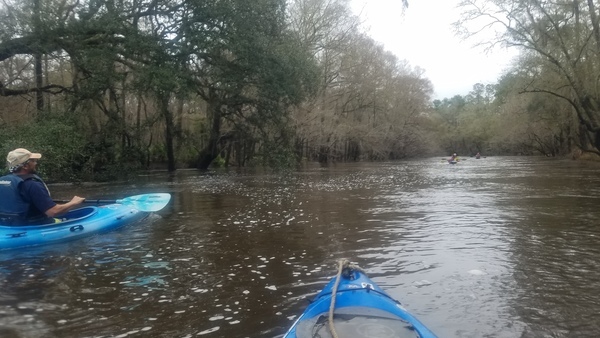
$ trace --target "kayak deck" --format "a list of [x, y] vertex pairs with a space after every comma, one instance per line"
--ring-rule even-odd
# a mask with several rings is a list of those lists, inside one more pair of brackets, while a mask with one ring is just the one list
[[[333, 321], [334, 329], [340, 338], [349, 337], [358, 338], [362, 337], [377, 338], [381, 337], [412, 338], [418, 337], [425, 338], [433, 338], [437, 337], [432, 332], [378, 286], [363, 273], [355, 270], [348, 270], [340, 275], [340, 281], [335, 294], [336, 298], [333, 314]], [[330, 307], [337, 276], [329, 282], [287, 332], [284, 338], [319, 338], [334, 337], [330, 331], [329, 318]]]

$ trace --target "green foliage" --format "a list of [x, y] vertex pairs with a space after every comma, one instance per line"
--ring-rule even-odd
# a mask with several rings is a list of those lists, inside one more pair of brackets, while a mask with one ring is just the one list
[[251, 162], [252, 165], [257, 165], [267, 167], [274, 169], [285, 169], [292, 168], [298, 164], [298, 160], [291, 146], [286, 138], [268, 139], [263, 138], [260, 148], [258, 152]]
[[[189, 70], [196, 83], [198, 94], [209, 104], [207, 125], [210, 131], [198, 135], [204, 138], [201, 142], [199, 166], [206, 167], [227, 145], [247, 143], [246, 132], [229, 133], [227, 142], [221, 141], [221, 134], [229, 130], [252, 130], [257, 132], [250, 137], [252, 142], [267, 143], [270, 136], [268, 130], [284, 123], [289, 112], [289, 106], [303, 101], [315, 88], [317, 69], [308, 51], [286, 30], [285, 0], [229, 0], [216, 2], [196, 1], [189, 2], [191, 16], [181, 27], [181, 33], [184, 38], [189, 56]], [[249, 154], [238, 156], [246, 158]]]
[[225, 159], [223, 158], [220, 155], [215, 158], [211, 164], [212, 167], [221, 168], [225, 166]]
[[298, 163], [295, 156], [294, 152], [289, 149], [280, 147], [266, 146], [262, 151], [254, 157], [250, 163], [250, 165], [257, 166], [262, 166], [267, 167], [273, 169], [287, 169], [295, 167]]
[[166, 148], [164, 144], [161, 143], [150, 147], [149, 152], [149, 160], [152, 162], [163, 162], [165, 161], [167, 156], [167, 152]]
[[23, 125], [2, 128], [0, 135], [0, 150], [4, 155], [16, 148], [25, 148], [33, 152], [38, 152], [43, 155], [38, 168], [39, 174], [49, 181], [69, 182], [87, 180], [105, 181], [124, 177], [140, 169], [141, 155], [132, 149], [119, 150], [114, 144], [107, 142], [107, 138], [101, 136], [98, 141], [90, 139], [78, 126], [76, 120], [65, 114], [58, 115], [49, 115]]
[[43, 156], [38, 169], [48, 180], [70, 181], [81, 177], [80, 168], [86, 164], [80, 162], [81, 156], [84, 152], [84, 147], [86, 143], [85, 136], [79, 132], [72, 120], [61, 118], [51, 118], [43, 121], [33, 121], [22, 126], [16, 127], [5, 127], [0, 134], [0, 148], [3, 154], [7, 154], [10, 150], [22, 147], [34, 152], [40, 152]]

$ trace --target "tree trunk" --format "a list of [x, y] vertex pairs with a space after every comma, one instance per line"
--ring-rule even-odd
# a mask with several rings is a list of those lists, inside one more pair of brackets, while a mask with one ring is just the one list
[[172, 172], [176, 170], [175, 162], [173, 141], [174, 133], [174, 126], [173, 115], [169, 109], [169, 102], [170, 94], [162, 93], [164, 94], [159, 95], [161, 113], [165, 119], [165, 136], [166, 146], [168, 171]]
[[[39, 51], [39, 47], [37, 47], [34, 56], [34, 67], [36, 87], [36, 108], [38, 113], [43, 111], [44, 107], [43, 90], [42, 92], [43, 82], [42, 55]], [[40, 0], [34, 0], [34, 31], [39, 35], [41, 27], [40, 18]]]
[[44, 108], [44, 101], [43, 92], [41, 88], [43, 87], [43, 78], [42, 59], [42, 55], [39, 53], [35, 53], [34, 57], [35, 69], [36, 93], [36, 108], [38, 112], [42, 112]]
[[182, 146], [182, 141], [181, 143], [182, 138], [183, 124], [183, 118], [185, 101], [181, 96], [178, 100], [176, 115], [175, 120], [176, 118], [176, 121], [175, 126], [176, 130], [175, 134], [177, 139], [176, 150], [180, 150]]
[[219, 145], [221, 121], [221, 107], [217, 100], [211, 100], [208, 104], [209, 121], [211, 125], [209, 136], [208, 144], [200, 153], [198, 159], [197, 168], [201, 170], [206, 170], [212, 162], [218, 156], [219, 152]]
[[581, 118], [580, 116], [580, 123], [584, 124], [588, 132], [590, 148], [583, 148], [583, 150], [591, 151], [600, 154], [600, 123], [596, 117], [600, 109], [599, 105], [594, 98], [589, 95], [585, 95], [582, 97], [580, 97], [581, 106], [581, 110], [586, 114], [587, 119]]
[[600, 52], [600, 26], [596, 12], [596, 9], [593, 0], [588, 0], [588, 5], [593, 31], [593, 35], [596, 42], [596, 50]]

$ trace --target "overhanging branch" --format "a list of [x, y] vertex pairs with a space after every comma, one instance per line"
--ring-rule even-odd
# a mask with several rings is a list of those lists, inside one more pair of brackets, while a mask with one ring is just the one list
[[[24, 95], [35, 92], [39, 89], [33, 88], [11, 89], [7, 88], [0, 84], [0, 96], [4, 96], [6, 97], [11, 96], [15, 96]], [[60, 85], [50, 84], [40, 88], [41, 91], [48, 93], [55, 94], [59, 94], [65, 92], [70, 92], [70, 89]]]

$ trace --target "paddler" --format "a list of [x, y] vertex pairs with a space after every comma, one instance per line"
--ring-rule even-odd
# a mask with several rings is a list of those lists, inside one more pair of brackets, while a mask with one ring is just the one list
[[7, 153], [7, 164], [10, 174], [0, 177], [0, 225], [16, 225], [47, 224], [56, 222], [55, 217], [62, 215], [82, 204], [85, 199], [75, 195], [69, 202], [62, 204], [55, 203], [50, 196], [50, 192], [44, 182], [37, 174], [37, 165], [42, 156], [40, 153], [33, 153], [23, 148], [19, 148]]

